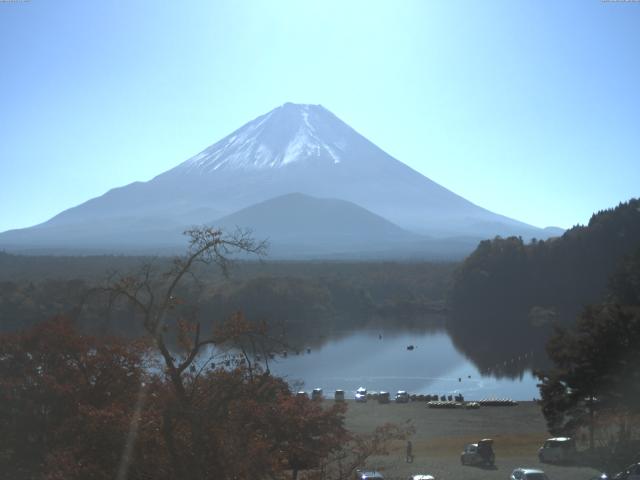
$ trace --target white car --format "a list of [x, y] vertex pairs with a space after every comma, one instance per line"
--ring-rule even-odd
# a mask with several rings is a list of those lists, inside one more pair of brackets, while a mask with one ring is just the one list
[[518, 468], [513, 471], [510, 477], [511, 480], [550, 480], [547, 476], [544, 471], [537, 469], [522, 468]]
[[408, 480], [435, 480], [435, 477], [431, 475], [419, 474], [417, 475], [413, 475], [409, 477], [408, 476]]
[[366, 388], [362, 387], [361, 387], [356, 390], [355, 397], [355, 401], [357, 402], [361, 402], [366, 403], [367, 399], [367, 392]]
[[544, 444], [538, 451], [538, 455], [540, 462], [557, 463], [566, 463], [574, 461], [576, 456], [576, 450], [575, 441], [569, 437], [554, 437], [546, 440]]

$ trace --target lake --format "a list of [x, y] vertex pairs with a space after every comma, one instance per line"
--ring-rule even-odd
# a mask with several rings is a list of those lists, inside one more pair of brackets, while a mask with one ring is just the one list
[[[280, 357], [269, 362], [272, 373], [286, 378], [295, 388], [309, 391], [317, 387], [323, 388], [326, 395], [332, 396], [334, 389], [344, 389], [348, 397], [353, 397], [355, 390], [361, 386], [373, 391], [385, 390], [394, 393], [398, 390], [406, 390], [411, 393], [440, 395], [462, 393], [467, 401], [491, 397], [530, 400], [540, 395], [536, 386], [537, 380], [528, 370], [518, 378], [497, 378], [489, 376], [482, 376], [474, 364], [455, 348], [447, 333], [441, 330], [425, 332], [377, 330], [359, 330], [344, 334], [337, 338], [330, 338], [320, 346], [311, 347], [309, 354], [304, 348], [299, 354], [291, 353], [285, 358]], [[413, 344], [414, 350], [406, 349]]]

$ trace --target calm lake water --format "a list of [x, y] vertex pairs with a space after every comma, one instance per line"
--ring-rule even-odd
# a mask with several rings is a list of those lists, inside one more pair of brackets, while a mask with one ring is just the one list
[[[394, 332], [379, 330], [360, 330], [329, 340], [320, 347], [311, 347], [310, 353], [304, 350], [298, 355], [289, 353], [287, 357], [269, 361], [272, 373], [285, 377], [294, 388], [309, 391], [317, 387], [323, 388], [325, 394], [332, 395], [335, 389], [344, 389], [348, 397], [353, 397], [355, 390], [361, 386], [374, 391], [386, 390], [394, 393], [398, 390], [406, 390], [412, 393], [435, 394], [449, 394], [462, 393], [466, 400], [477, 400], [490, 397], [529, 400], [539, 396], [535, 378], [528, 371], [517, 379], [483, 377], [472, 363], [455, 348], [446, 332], [441, 331], [422, 333], [412, 331]], [[407, 345], [414, 345], [414, 350], [407, 350]]]

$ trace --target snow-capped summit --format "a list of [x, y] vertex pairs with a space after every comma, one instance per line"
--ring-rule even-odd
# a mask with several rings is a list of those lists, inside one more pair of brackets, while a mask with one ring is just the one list
[[210, 172], [221, 169], [261, 169], [282, 167], [297, 162], [308, 162], [336, 164], [341, 162], [349, 135], [353, 130], [323, 107], [319, 105], [285, 103], [281, 106], [251, 121], [224, 138], [183, 163], [181, 167], [189, 171]]

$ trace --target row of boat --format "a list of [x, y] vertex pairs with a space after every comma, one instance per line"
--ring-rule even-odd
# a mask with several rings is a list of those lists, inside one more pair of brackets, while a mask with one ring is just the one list
[[[399, 390], [393, 399], [397, 403], [407, 403], [410, 401], [422, 401], [426, 402], [429, 408], [465, 408], [474, 409], [483, 406], [514, 406], [519, 403], [511, 399], [503, 398], [490, 398], [472, 402], [465, 402], [464, 397], [462, 394], [437, 396], [439, 395], [409, 394], [407, 391]], [[366, 402], [371, 399], [380, 403], [390, 403], [392, 399], [390, 393], [386, 391], [367, 391], [365, 387], [361, 387], [356, 390], [354, 398], [356, 402]], [[311, 400], [324, 400], [323, 388], [314, 388], [311, 393]], [[345, 401], [345, 391], [341, 389], [337, 389], [334, 393], [334, 401]], [[301, 391], [297, 392], [297, 397], [309, 397], [306, 391]]]

